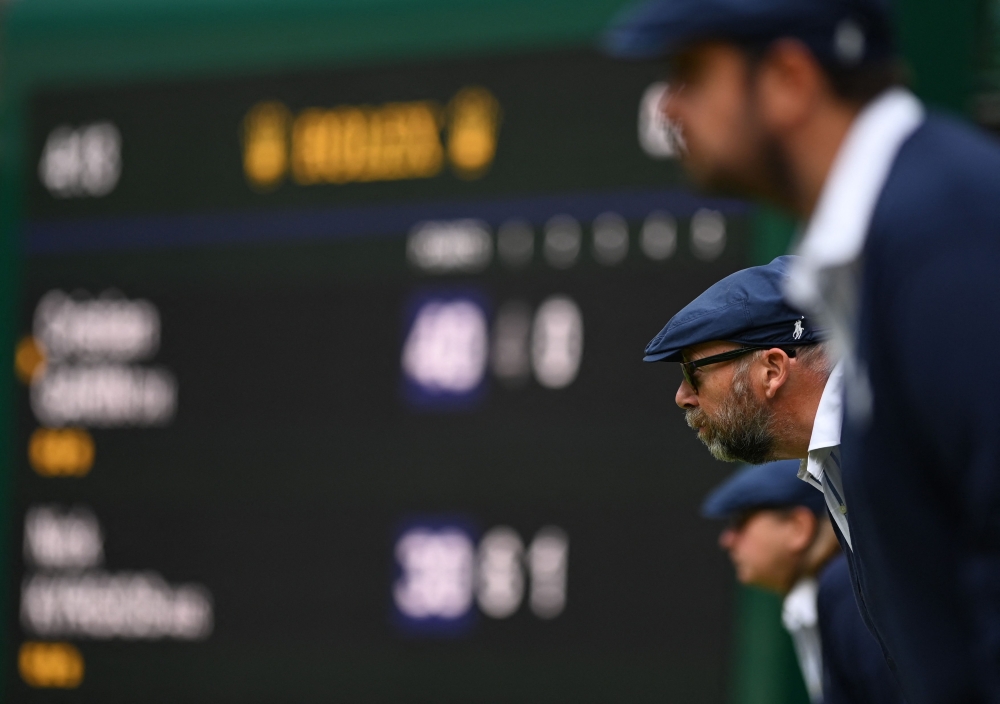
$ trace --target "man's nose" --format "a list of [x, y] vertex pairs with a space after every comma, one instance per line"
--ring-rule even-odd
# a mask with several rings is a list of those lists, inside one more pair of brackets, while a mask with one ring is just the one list
[[675, 395], [675, 403], [681, 408], [687, 410], [698, 406], [698, 398], [696, 393], [692, 386], [684, 379], [681, 383]]
[[680, 91], [679, 87], [670, 86], [664, 91], [660, 100], [659, 109], [662, 117], [670, 123], [679, 124]]
[[736, 532], [728, 527], [720, 534], [718, 542], [720, 547], [725, 550], [730, 550], [735, 542], [736, 536]]

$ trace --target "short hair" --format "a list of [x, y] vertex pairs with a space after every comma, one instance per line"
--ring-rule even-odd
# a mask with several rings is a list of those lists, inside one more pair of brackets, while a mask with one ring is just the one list
[[909, 81], [908, 71], [900, 60], [894, 57], [884, 60], [860, 65], [855, 67], [831, 66], [824, 63], [819, 64], [835, 95], [843, 100], [860, 106], [868, 103], [889, 88], [908, 85]]
[[797, 347], [797, 352], [796, 357], [803, 366], [824, 377], [828, 377], [832, 372], [834, 364], [829, 351], [827, 342]]
[[[794, 346], [796, 353], [795, 357], [804, 368], [824, 379], [830, 376], [834, 365], [828, 349], [827, 343], [817, 343], [813, 344]], [[753, 362], [759, 359], [769, 348], [762, 348], [742, 357], [737, 359], [736, 370], [737, 377], [741, 378], [749, 369]]]
[[[909, 74], [903, 63], [896, 55], [854, 66], [833, 65], [818, 59], [813, 55], [833, 92], [839, 99], [862, 107], [889, 88], [910, 85]], [[737, 42], [746, 57], [754, 70], [766, 57], [774, 42]]]

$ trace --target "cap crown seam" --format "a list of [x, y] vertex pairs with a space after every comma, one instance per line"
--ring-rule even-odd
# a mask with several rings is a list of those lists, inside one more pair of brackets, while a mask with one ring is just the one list
[[673, 319], [664, 332], [671, 331], [697, 321], [705, 317], [718, 314], [724, 311], [737, 306], [743, 306], [745, 312], [747, 303], [746, 299], [740, 299], [726, 305], [708, 310], [686, 319], [682, 322], [679, 321], [674, 323]]
[[[717, 315], [725, 311], [739, 306], [743, 307], [745, 316], [747, 315], [746, 310], [747, 302], [745, 298], [741, 298], [726, 305], [708, 310], [694, 316], [687, 318], [681, 322], [676, 321], [676, 316], [669, 321], [667, 325], [645, 348], [644, 354], [657, 354], [657, 349], [667, 337], [677, 330], [696, 323], [708, 316]], [[701, 342], [706, 342], [710, 340], [704, 340]]]
[[749, 303], [749, 298], [747, 297], [741, 300], [747, 324], [747, 329], [752, 329], [755, 327], [754, 324], [753, 317], [750, 310]]

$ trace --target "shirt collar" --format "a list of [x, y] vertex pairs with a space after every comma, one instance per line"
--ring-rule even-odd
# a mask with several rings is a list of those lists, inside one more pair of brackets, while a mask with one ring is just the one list
[[841, 441], [842, 419], [842, 396], [844, 364], [842, 360], [836, 364], [829, 377], [822, 393], [817, 409], [814, 421], [808, 449], [810, 453], [816, 450], [837, 446]]
[[844, 362], [840, 361], [836, 364], [829, 377], [822, 393], [814, 419], [807, 457], [803, 460], [799, 473], [800, 478], [814, 485], [822, 491], [822, 480], [824, 472], [824, 461], [828, 452], [822, 451], [840, 445], [842, 425], [842, 398]]
[[815, 210], [796, 249], [801, 258], [791, 268], [786, 293], [791, 303], [807, 311], [815, 310], [819, 297], [816, 273], [820, 270], [849, 263], [858, 257], [863, 248], [873, 212], [893, 163], [902, 145], [924, 120], [925, 111], [918, 99], [910, 92], [902, 88], [893, 88], [884, 92], [864, 108], [854, 120], [838, 152], [822, 190]]
[[818, 585], [816, 580], [811, 577], [804, 577], [798, 581], [784, 599], [782, 611], [782, 619], [786, 630], [793, 632], [805, 628], [815, 627], [818, 621], [817, 606]]

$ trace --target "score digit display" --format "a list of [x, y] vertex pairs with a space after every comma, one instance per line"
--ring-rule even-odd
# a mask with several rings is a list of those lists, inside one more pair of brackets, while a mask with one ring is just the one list
[[565, 51], [182, 83], [161, 82], [38, 94], [31, 105], [32, 151], [19, 338], [14, 583], [8, 622], [18, 660], [7, 690], [12, 701], [48, 701], [54, 688], [79, 702], [185, 701], [418, 702], [722, 702], [725, 698], [730, 579], [711, 526], [696, 514], [702, 496], [727, 470], [705, 454], [673, 404], [677, 370], [640, 363], [643, 346], [671, 314], [719, 278], [747, 264], [749, 213], [744, 203], [692, 195], [674, 159], [677, 138], [649, 112], [650, 96], [663, 89], [656, 67], [615, 63], [587, 51]]

